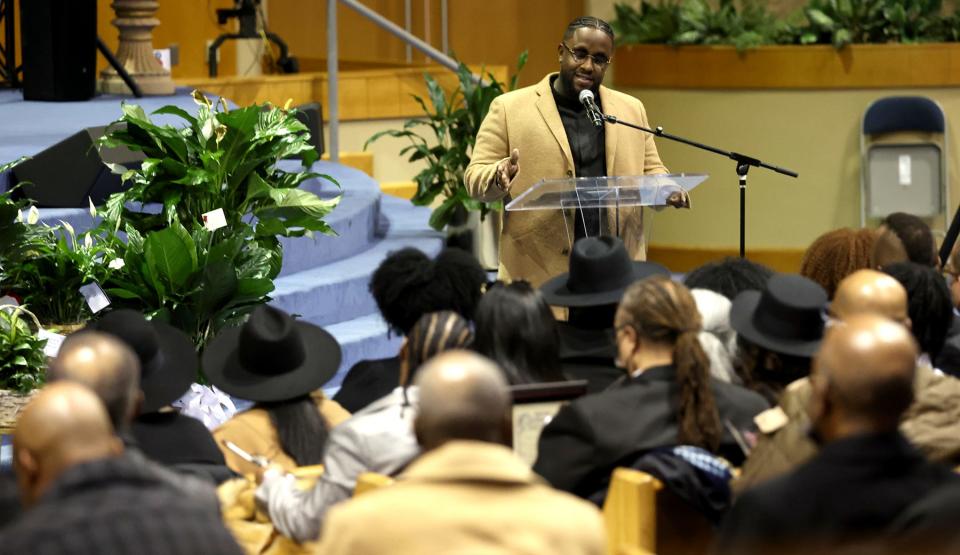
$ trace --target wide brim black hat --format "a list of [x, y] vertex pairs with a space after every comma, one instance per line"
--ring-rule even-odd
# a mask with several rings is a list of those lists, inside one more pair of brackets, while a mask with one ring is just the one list
[[540, 292], [548, 304], [556, 306], [571, 307], [585, 307], [617, 304], [630, 284], [654, 275], [670, 275], [669, 269], [657, 263], [631, 260], [622, 241], [618, 238], [605, 236], [579, 239], [574, 245], [570, 260], [570, 271], [551, 278], [540, 287]]
[[142, 314], [133, 310], [123, 309], [107, 313], [101, 319], [86, 326], [84, 330], [93, 330], [112, 335], [129, 344], [125, 333], [130, 326], [131, 320], [135, 318], [146, 322], [156, 333], [159, 354], [153, 364], [141, 364], [140, 387], [144, 394], [144, 402], [139, 411], [144, 414], [155, 412], [183, 396], [197, 379], [199, 363], [195, 345], [186, 334], [167, 323], [155, 320], [146, 320]]
[[[605, 291], [582, 293], [577, 293], [569, 290], [567, 280], [569, 273], [564, 273], [549, 280], [540, 287], [540, 291], [547, 303], [551, 305], [575, 308], [579, 307], [600, 306], [614, 304], [618, 304], [627, 286]], [[631, 282], [638, 281], [654, 275], [662, 275], [669, 276], [670, 272], [667, 268], [657, 263], [641, 261], [633, 261], [631, 265], [633, 271]]]
[[810, 358], [818, 351], [823, 338], [824, 325], [822, 311], [827, 301], [827, 295], [821, 287], [812, 281], [797, 275], [775, 275], [769, 280], [765, 291], [750, 290], [741, 292], [732, 302], [730, 317], [731, 325], [737, 333], [756, 345], [775, 352], [793, 356]]
[[[241, 344], [244, 328], [250, 324], [249, 320], [244, 326], [223, 330], [204, 349], [202, 357], [203, 372], [211, 383], [228, 394], [244, 399], [256, 402], [284, 401], [304, 395], [318, 389], [335, 376], [341, 361], [341, 349], [335, 338], [321, 327], [291, 318], [283, 313], [291, 322], [298, 346], [303, 349], [303, 359], [296, 366], [282, 371], [273, 371], [268, 364], [252, 364], [241, 356]], [[282, 312], [271, 307], [260, 307], [251, 314], [251, 319], [257, 318], [259, 309]]]

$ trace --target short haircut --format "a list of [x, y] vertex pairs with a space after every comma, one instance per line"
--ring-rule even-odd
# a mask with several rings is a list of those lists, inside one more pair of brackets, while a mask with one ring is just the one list
[[920, 347], [921, 351], [929, 355], [931, 359], [935, 359], [941, 351], [953, 320], [953, 305], [949, 289], [940, 273], [935, 268], [911, 262], [888, 264], [883, 271], [898, 280], [906, 289], [908, 297], [908, 312], [911, 322], [911, 330]]
[[612, 26], [607, 22], [596, 17], [582, 16], [571, 21], [564, 32], [563, 39], [567, 40], [571, 38], [578, 28], [592, 28], [597, 29], [605, 33], [614, 42], [615, 36]]
[[741, 292], [747, 290], [764, 290], [767, 282], [774, 272], [770, 268], [750, 261], [744, 258], [727, 257], [721, 260], [708, 263], [688, 273], [684, 279], [684, 284], [691, 289], [707, 289], [720, 294], [732, 300]]
[[[119, 432], [126, 431], [140, 390], [140, 365], [139, 360], [132, 349], [114, 336], [100, 332], [90, 331], [81, 331], [71, 335], [64, 341], [57, 358], [48, 368], [47, 381], [66, 380], [82, 384], [93, 390], [105, 406], [115, 429]], [[83, 360], [76, 360], [72, 353], [82, 349], [92, 349], [98, 357], [95, 361]]]
[[921, 219], [916, 216], [901, 212], [896, 212], [887, 216], [881, 223], [898, 237], [903, 245], [908, 257], [909, 261], [926, 266], [933, 267], [937, 265], [935, 241], [928, 225]]
[[469, 253], [460, 249], [446, 248], [433, 261], [419, 249], [405, 248], [389, 254], [376, 270], [371, 279], [369, 288], [383, 317], [394, 332], [405, 336], [421, 316], [427, 313], [450, 310], [471, 321], [477, 303], [482, 295], [482, 288], [487, 280], [486, 273], [474, 257]]

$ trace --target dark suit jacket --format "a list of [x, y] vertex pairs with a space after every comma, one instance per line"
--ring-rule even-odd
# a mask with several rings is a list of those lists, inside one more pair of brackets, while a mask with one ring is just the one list
[[960, 317], [954, 316], [952, 324], [949, 330], [944, 344], [934, 363], [934, 366], [945, 373], [956, 377], [960, 377]]
[[743, 555], [767, 553], [831, 553], [841, 549], [851, 549], [864, 542], [876, 540], [906, 508], [937, 488], [960, 481], [949, 469], [927, 462], [899, 433], [858, 436], [831, 443], [823, 447], [817, 456], [788, 475], [767, 482], [745, 492], [726, 516], [718, 541], [718, 553]]
[[181, 472], [188, 472], [209, 478], [217, 484], [235, 476], [227, 467], [224, 457], [212, 434], [200, 420], [175, 412], [163, 412], [140, 415], [132, 423], [130, 430], [134, 445], [150, 459]]
[[615, 367], [616, 350], [612, 329], [600, 330], [588, 330], [577, 328], [565, 322], [559, 322], [558, 327], [560, 338], [560, 358], [564, 374], [569, 378], [575, 380], [583, 379], [588, 381], [588, 393], [597, 393], [606, 389], [615, 381], [625, 375], [625, 370]]
[[14, 554], [79, 555], [128, 554], [157, 555], [242, 555], [243, 551], [223, 523], [218, 513], [191, 499], [134, 458], [122, 456], [78, 464], [68, 469], [55, 480], [32, 507], [18, 521], [0, 531], [0, 552]]
[[[587, 498], [606, 486], [615, 467], [650, 449], [678, 444], [678, 425], [676, 405], [679, 393], [673, 366], [650, 368], [624, 384], [595, 395], [588, 395], [565, 406], [544, 429], [539, 440], [538, 457], [533, 469], [555, 487]], [[753, 428], [753, 416], [768, 408], [767, 402], [759, 395], [744, 388], [710, 379], [721, 420], [728, 420], [739, 430]], [[720, 453], [737, 465], [745, 458], [730, 433], [725, 428]]]
[[388, 395], [399, 385], [400, 363], [399, 355], [391, 358], [371, 360], [362, 360], [353, 365], [345, 377], [339, 390], [333, 399], [350, 413], [354, 414], [379, 399]]

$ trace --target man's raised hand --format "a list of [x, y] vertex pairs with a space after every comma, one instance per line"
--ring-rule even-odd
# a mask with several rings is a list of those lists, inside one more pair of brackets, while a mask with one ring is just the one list
[[515, 148], [512, 150], [510, 158], [500, 163], [497, 169], [497, 184], [505, 191], [509, 191], [513, 177], [515, 177], [519, 170], [519, 150]]

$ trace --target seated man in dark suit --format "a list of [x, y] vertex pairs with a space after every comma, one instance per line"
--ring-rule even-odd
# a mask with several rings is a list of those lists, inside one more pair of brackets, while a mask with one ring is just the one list
[[631, 260], [620, 238], [605, 236], [579, 239], [574, 245], [569, 259], [569, 272], [556, 276], [541, 286], [540, 290], [544, 298], [551, 306], [568, 308], [568, 321], [557, 323], [560, 339], [560, 359], [563, 371], [570, 379], [587, 380], [589, 393], [601, 392], [625, 374], [614, 363], [616, 352], [613, 325], [618, 302], [624, 291], [631, 283], [652, 275], [669, 275], [669, 271], [661, 265], [649, 262]]
[[911, 404], [919, 348], [906, 327], [878, 315], [856, 315], [831, 328], [816, 358], [811, 380], [813, 395], [809, 406], [813, 435], [823, 446], [818, 455], [789, 474], [746, 491], [726, 517], [718, 543], [718, 553], [743, 555], [766, 553], [820, 553], [855, 547], [876, 540], [904, 509], [935, 489], [959, 481], [948, 468], [927, 462], [897, 430], [901, 417]]
[[26, 513], [0, 533], [0, 544], [4, 553], [41, 553], [50, 555], [127, 554], [240, 555], [242, 551], [217, 514], [183, 493], [136, 459], [123, 456], [124, 445], [115, 434], [107, 412], [95, 393], [81, 384], [63, 381], [45, 386], [19, 415], [14, 435], [14, 467]]
[[615, 466], [629, 463], [645, 452], [661, 447], [693, 445], [724, 456], [738, 465], [744, 458], [731, 429], [743, 430], [752, 427], [752, 417], [769, 407], [760, 395], [743, 388], [711, 378], [709, 362], [698, 340], [701, 318], [692, 295], [686, 287], [663, 276], [654, 276], [632, 284], [625, 292], [616, 315], [617, 358], [631, 376], [622, 385], [576, 400], [562, 408], [541, 434], [534, 470], [555, 487], [583, 497], [590, 497], [606, 488]]

